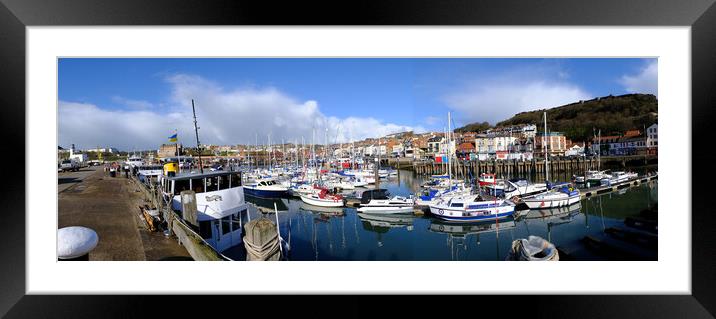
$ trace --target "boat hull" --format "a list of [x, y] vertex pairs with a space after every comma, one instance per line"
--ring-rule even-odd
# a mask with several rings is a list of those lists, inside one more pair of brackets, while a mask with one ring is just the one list
[[344, 200], [335, 200], [315, 198], [310, 196], [309, 196], [304, 195], [300, 196], [302, 201], [310, 205], [321, 207], [343, 207], [345, 203], [344, 204]]
[[430, 207], [431, 214], [435, 217], [444, 221], [453, 222], [478, 222], [502, 219], [512, 217], [515, 211], [515, 206], [511, 205], [503, 205], [505, 206], [490, 207], [490, 208], [474, 210], [467, 210], [457, 209], [453, 210], [445, 207], [433, 206]]
[[244, 187], [244, 193], [249, 196], [265, 198], [280, 198], [288, 196], [288, 190], [267, 190], [257, 189], [246, 187]]
[[572, 196], [567, 198], [559, 199], [530, 200], [524, 200], [524, 203], [531, 209], [542, 209], [569, 206], [576, 203], [580, 202], [580, 195]]
[[414, 209], [413, 205], [407, 206], [362, 206], [357, 209], [358, 212], [365, 213], [391, 214], [397, 214], [412, 213]]

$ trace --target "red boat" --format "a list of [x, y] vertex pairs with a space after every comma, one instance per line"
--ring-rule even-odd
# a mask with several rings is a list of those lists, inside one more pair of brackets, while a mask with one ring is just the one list
[[480, 187], [491, 185], [492, 185], [498, 182], [497, 181], [495, 174], [489, 173], [481, 173], [479, 179], [479, 183]]

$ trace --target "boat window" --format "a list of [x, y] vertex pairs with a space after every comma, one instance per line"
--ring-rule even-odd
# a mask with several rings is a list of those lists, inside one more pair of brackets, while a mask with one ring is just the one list
[[231, 176], [231, 187], [237, 187], [242, 185], [241, 176], [239, 173], [232, 173]]
[[199, 224], [199, 232], [200, 236], [204, 239], [210, 239], [212, 236], [211, 221], [200, 221]]
[[200, 178], [196, 178], [191, 180], [192, 184], [192, 191], [193, 189], [195, 193], [203, 193], [204, 191], [204, 183], [203, 179]]
[[230, 187], [229, 182], [229, 175], [225, 175], [221, 176], [218, 176], [219, 189], [222, 190], [227, 189]]
[[461, 203], [453, 203], [449, 206], [452, 207], [461, 207], [464, 205]]
[[226, 216], [221, 219], [222, 229], [222, 234], [227, 234], [231, 232], [231, 218], [230, 216]]
[[218, 176], [214, 176], [216, 177], [207, 177], [206, 180], [206, 190], [207, 192], [214, 191], [218, 191], [219, 187], [218, 189]]
[[174, 188], [174, 195], [179, 195], [181, 191], [188, 190], [190, 190], [190, 185], [189, 180], [175, 180], [174, 183], [175, 187]]
[[238, 213], [233, 215], [231, 215], [232, 225], [232, 230], [235, 231], [240, 229], [241, 227], [241, 220], [240, 216], [241, 212]]

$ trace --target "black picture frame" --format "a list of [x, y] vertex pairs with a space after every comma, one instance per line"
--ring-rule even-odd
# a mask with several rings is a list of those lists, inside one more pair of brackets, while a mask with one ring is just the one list
[[[692, 85], [691, 128], [692, 143], [691, 168], [710, 162], [710, 151], [701, 151], [713, 141], [714, 131], [709, 129], [716, 104], [716, 7], [711, 0], [684, 2], [675, 0], [529, 1], [520, 0], [484, 1], [453, 0], [445, 1], [377, 1], [327, 2], [299, 1], [284, 3], [269, 1], [183, 1], [157, 0], [153, 1], [65, 0], [0, 0], [0, 103], [3, 115], [0, 119], [7, 159], [12, 151], [12, 163], [2, 174], [12, 183], [3, 183], [0, 222], [0, 313], [9, 317], [69, 317], [76, 318], [165, 316], [184, 313], [181, 304], [217, 302], [190, 296], [173, 296], [158, 302], [154, 296], [49, 296], [25, 295], [25, 171], [32, 168], [25, 167], [25, 26], [122, 25], [553, 25], [560, 26], [589, 25], [691, 26]], [[708, 198], [707, 177], [695, 178], [690, 170], [683, 175], [689, 177], [692, 189], [691, 207], [692, 233], [692, 295], [658, 296], [535, 296], [525, 297], [485, 296], [472, 306], [499, 309], [513, 315], [545, 316], [570, 318], [625, 317], [672, 318], [712, 318], [716, 311], [716, 232], [711, 228], [715, 219]], [[321, 307], [336, 307], [337, 311], [351, 311], [367, 315], [405, 314], [404, 310], [390, 307], [371, 308], [354, 299], [326, 297], [320, 301]], [[409, 300], [412, 309], [422, 315], [444, 315], [469, 310], [464, 307], [429, 307], [419, 298]], [[273, 310], [296, 311], [302, 306], [276, 307], [276, 300], [266, 296], [249, 300], [254, 308], [267, 307]], [[235, 299], [234, 311], [224, 308], [202, 309], [203, 317], [223, 309], [238, 316], [247, 299]], [[668, 212], [670, 218], [686, 218], [689, 211]], [[306, 298], [290, 298], [293, 303], [309, 303]], [[303, 308], [313, 314], [313, 305]], [[175, 303], [177, 307], [167, 307], [166, 303]]]

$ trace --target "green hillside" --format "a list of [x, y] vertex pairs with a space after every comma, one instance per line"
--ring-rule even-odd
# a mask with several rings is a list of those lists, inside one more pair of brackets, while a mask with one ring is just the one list
[[[590, 139], [593, 135], [593, 128], [601, 130], [603, 136], [622, 133], [627, 130], [634, 129], [642, 130], [657, 121], [658, 105], [657, 97], [650, 94], [629, 94], [620, 96], [609, 96], [547, 109], [547, 123], [549, 131], [557, 131], [565, 133], [566, 137], [574, 141], [584, 141]], [[519, 113], [511, 118], [496, 124], [496, 126], [505, 126], [519, 124], [538, 124], [538, 132], [543, 128], [543, 115], [544, 109]], [[455, 130], [459, 132], [468, 131], [477, 131], [473, 128], [484, 127], [484, 123], [474, 123]]]

